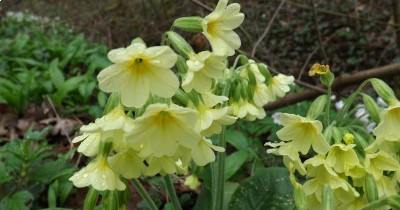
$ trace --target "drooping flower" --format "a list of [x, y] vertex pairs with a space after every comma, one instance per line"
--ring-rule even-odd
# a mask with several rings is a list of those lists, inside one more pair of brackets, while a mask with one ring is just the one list
[[226, 56], [230, 56], [234, 54], [236, 49], [240, 47], [241, 43], [240, 38], [233, 30], [240, 26], [244, 19], [244, 14], [240, 12], [240, 5], [236, 3], [230, 4], [228, 6], [228, 0], [219, 0], [219, 1], [214, 11], [205, 17], [202, 24], [203, 29], [203, 33], [209, 41], [211, 45], [213, 50], [216, 54]]
[[121, 152], [119, 152], [116, 154], [108, 158], [108, 162], [109, 162], [111, 168], [116, 172], [125, 178], [128, 179], [136, 178], [142, 175], [146, 168], [145, 163], [144, 165], [144, 160], [138, 156], [138, 152], [128, 147], [125, 151]]
[[277, 143], [267, 142], [264, 146], [269, 146], [273, 148], [267, 150], [267, 153], [283, 156], [283, 161], [286, 167], [288, 168], [290, 172], [295, 169], [296, 170], [302, 175], [306, 175], [306, 171], [303, 164], [300, 159], [298, 151], [288, 143], [281, 142]]
[[213, 79], [220, 79], [223, 77], [226, 66], [225, 61], [225, 57], [216, 55], [208, 51], [204, 51], [197, 54], [191, 55], [189, 60], [186, 61], [188, 68], [188, 70], [182, 83], [184, 90], [188, 92], [194, 89], [199, 92], [203, 93], [211, 90]]
[[389, 154], [383, 151], [380, 151], [375, 153], [369, 154], [367, 152], [365, 159], [364, 164], [366, 171], [372, 175], [376, 180], [380, 179], [383, 175], [384, 170], [385, 171], [399, 171], [400, 169], [400, 163]]
[[203, 138], [197, 143], [197, 145], [196, 146], [192, 148], [191, 154], [194, 162], [198, 165], [203, 166], [211, 162], [215, 161], [215, 156], [214, 151], [221, 152], [225, 152], [225, 149], [221, 147], [212, 144], [212, 143], [209, 139]]
[[321, 154], [325, 154], [329, 150], [329, 146], [322, 135], [322, 131], [323, 127], [321, 122], [317, 120], [313, 120], [309, 119], [296, 115], [284, 113], [280, 113], [280, 122], [284, 127], [277, 132], [277, 137], [283, 141], [290, 142], [291, 146], [295, 148], [303, 154], [307, 154], [311, 146], [315, 152]]
[[179, 146], [182, 146], [190, 149], [194, 147], [200, 138], [200, 136], [193, 128], [197, 121], [197, 116], [195, 111], [191, 109], [182, 107], [172, 104], [170, 105], [157, 103], [149, 105], [142, 116], [139, 117], [134, 120], [135, 126], [133, 130], [127, 136], [128, 143], [132, 145], [133, 148], [140, 148], [140, 156], [146, 158], [150, 156], [160, 157], [165, 156], [173, 156], [176, 152]]
[[350, 201], [359, 196], [359, 194], [347, 181], [343, 179], [339, 176], [327, 165], [325, 160], [322, 155], [318, 155], [305, 161], [304, 164], [307, 170], [307, 176], [312, 177], [312, 178], [305, 182], [303, 186], [303, 189], [306, 195], [315, 195], [316, 199], [320, 202], [322, 201], [322, 195], [323, 189], [326, 184], [331, 188], [334, 193], [335, 197], [342, 202]]
[[197, 109], [198, 120], [196, 124], [196, 130], [201, 131], [201, 134], [208, 136], [220, 132], [222, 128], [222, 125], [228, 125], [232, 124], [236, 121], [235, 117], [229, 115], [229, 107], [216, 107], [217, 105], [222, 103], [228, 100], [228, 98], [224, 96], [218, 96], [208, 92], [202, 94], [202, 100], [196, 105], [191, 105], [196, 111]]
[[328, 166], [333, 168], [337, 173], [343, 173], [347, 176], [351, 176], [359, 178], [364, 176], [365, 172], [361, 164], [360, 163], [356, 153], [353, 148], [356, 146], [353, 144], [346, 145], [342, 144], [335, 144], [331, 146], [326, 159], [326, 162]]
[[126, 144], [124, 140], [124, 135], [132, 130], [134, 126], [133, 124], [133, 120], [125, 115], [124, 111], [122, 106], [118, 106], [104, 116], [100, 118], [95, 120], [95, 122], [85, 125], [80, 128], [82, 135], [75, 137], [72, 142], [75, 143], [81, 142], [77, 151], [89, 157], [95, 156], [97, 154], [98, 154], [101, 142], [108, 140], [112, 141], [114, 149], [118, 150], [126, 147]]
[[290, 91], [290, 87], [289, 86], [293, 84], [294, 80], [294, 77], [292, 76], [287, 76], [282, 74], [278, 74], [272, 78], [268, 86], [269, 91], [271, 91], [270, 95], [274, 96], [276, 100], [276, 98], [278, 98], [283, 97], [286, 93]]
[[174, 65], [177, 59], [177, 55], [167, 46], [158, 46], [146, 48], [145, 44], [136, 42], [125, 48], [120, 48], [112, 50], [108, 53], [108, 57], [113, 63], [113, 64], [100, 72], [97, 78], [99, 82], [99, 88], [106, 92], [115, 92], [120, 94], [122, 103], [126, 106], [139, 108], [145, 104], [151, 94], [161, 97], [168, 98], [174, 95], [179, 86], [179, 81], [175, 74], [170, 70]]
[[126, 187], [124, 183], [120, 180], [119, 175], [114, 172], [111, 168], [106, 158], [100, 156], [95, 159], [86, 166], [79, 171], [74, 174], [69, 180], [73, 182], [74, 186], [80, 188], [90, 186], [99, 191], [111, 190], [124, 190]]
[[381, 121], [376, 128], [375, 127], [374, 133], [377, 139], [378, 140], [383, 139], [381, 140], [395, 142], [400, 142], [400, 130], [399, 132], [400, 124], [400, 103], [396, 104], [398, 105], [391, 106], [387, 108], [381, 112]]
[[261, 107], [257, 106], [254, 104], [244, 99], [240, 99], [239, 101], [235, 101], [231, 102], [230, 106], [233, 115], [239, 118], [244, 118], [247, 120], [252, 121], [256, 119], [263, 119], [266, 115], [265, 110]]

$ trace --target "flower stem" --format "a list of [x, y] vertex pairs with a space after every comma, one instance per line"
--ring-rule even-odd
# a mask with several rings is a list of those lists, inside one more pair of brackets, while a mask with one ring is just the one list
[[326, 123], [325, 125], [326, 127], [329, 126], [330, 122], [330, 115], [331, 101], [332, 93], [332, 89], [329, 85], [327, 92], [327, 94], [328, 100], [326, 106], [325, 122]]
[[[216, 161], [213, 165], [213, 170], [212, 189], [213, 189], [212, 194], [212, 209], [215, 210], [219, 210], [223, 209], [224, 189], [225, 179], [224, 175], [225, 167], [225, 156], [226, 158], [225, 152], [219, 152], [216, 157]], [[219, 136], [219, 141], [217, 145], [224, 148], [226, 147], [225, 136], [225, 128], [224, 126]]]
[[133, 185], [143, 200], [145, 200], [147, 204], [150, 209], [151, 210], [158, 210], [158, 208], [157, 206], [149, 194], [141, 183], [138, 179], [132, 179], [132, 181], [131, 181]]
[[170, 198], [174, 208], [174, 210], [182, 210], [182, 208], [179, 200], [176, 193], [175, 188], [174, 186], [171, 178], [170, 175], [167, 175], [163, 177], [165, 184], [168, 195]]

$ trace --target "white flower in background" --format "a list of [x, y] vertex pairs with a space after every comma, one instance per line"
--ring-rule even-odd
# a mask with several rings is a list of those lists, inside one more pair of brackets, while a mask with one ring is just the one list
[[377, 104], [382, 107], [386, 107], [389, 105], [380, 97], [378, 97], [377, 100]]
[[274, 96], [275, 98], [279, 98], [284, 96], [286, 93], [290, 91], [290, 87], [289, 86], [293, 84], [294, 80], [294, 77], [292, 76], [287, 76], [282, 74], [278, 74], [272, 78], [268, 86], [269, 91], [271, 91], [270, 95]]
[[280, 119], [280, 114], [282, 113], [278, 112], [274, 112], [276, 113], [273, 113], [271, 117], [272, 117], [274, 123], [277, 124], [281, 124]]
[[169, 47], [165, 46], [146, 47], [144, 43], [135, 42], [126, 48], [120, 48], [112, 50], [108, 53], [108, 58], [115, 64], [113, 64], [100, 72], [97, 78], [99, 82], [99, 88], [105, 92], [115, 92], [120, 94], [122, 103], [126, 106], [139, 108], [145, 104], [151, 94], [161, 97], [168, 98], [173, 96], [179, 87], [179, 82], [177, 77], [171, 70], [177, 60], [177, 56]]
[[80, 188], [90, 186], [99, 191], [111, 190], [125, 190], [126, 187], [124, 183], [120, 180], [119, 175], [114, 173], [106, 159], [103, 157], [99, 157], [91, 162], [85, 167], [79, 171], [74, 174], [69, 180], [73, 182], [74, 186]]
[[202, 24], [203, 29], [203, 33], [209, 41], [214, 53], [224, 56], [230, 56], [234, 54], [236, 49], [240, 49], [241, 42], [240, 38], [233, 30], [240, 26], [244, 19], [244, 14], [240, 12], [240, 6], [238, 3], [228, 4], [228, 0], [219, 0], [219, 1], [214, 11], [205, 17]]
[[337, 110], [341, 110], [344, 106], [344, 102], [345, 101], [341, 100], [335, 103], [335, 107]]
[[219, 79], [223, 78], [226, 67], [225, 61], [225, 57], [216, 55], [208, 51], [204, 51], [197, 54], [190, 55], [190, 59], [186, 61], [188, 68], [188, 70], [182, 83], [182, 87], [188, 92], [194, 89], [201, 93], [206, 92], [211, 90], [213, 79]]

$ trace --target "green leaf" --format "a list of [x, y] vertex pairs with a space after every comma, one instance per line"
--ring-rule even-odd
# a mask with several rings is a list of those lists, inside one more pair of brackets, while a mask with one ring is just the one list
[[232, 196], [236, 190], [239, 186], [239, 184], [234, 182], [226, 182], [224, 188], [224, 197], [223, 206], [223, 210], [229, 210], [229, 203], [232, 197]]
[[65, 79], [63, 74], [61, 70], [60, 70], [58, 66], [59, 62], [58, 59], [55, 59], [50, 63], [49, 68], [50, 78], [53, 83], [54, 86], [58, 89], [60, 89], [64, 83]]
[[289, 180], [289, 175], [286, 168], [274, 167], [269, 168], [263, 168], [258, 170], [253, 177], [249, 178], [240, 185], [232, 196], [229, 206], [229, 210], [277, 210], [287, 210], [294, 209], [294, 202], [292, 196], [293, 190]]
[[225, 164], [226, 165], [224, 173], [225, 180], [227, 180], [230, 178], [239, 170], [249, 157], [249, 153], [248, 152], [244, 150], [240, 150], [240, 151], [235, 152], [228, 156], [225, 161], [226, 161]]
[[5, 166], [3, 162], [0, 162], [0, 184], [10, 181], [12, 178], [9, 174], [9, 173]]
[[0, 202], [0, 209], [9, 210], [29, 210], [29, 208], [27, 206], [28, 203], [33, 199], [33, 195], [30, 192], [26, 191], [20, 191], [10, 196], [4, 197]]
[[236, 130], [227, 130], [225, 135], [227, 136], [225, 137], [228, 143], [235, 147], [236, 149], [241, 150], [247, 150], [249, 146], [246, 136], [243, 133]]

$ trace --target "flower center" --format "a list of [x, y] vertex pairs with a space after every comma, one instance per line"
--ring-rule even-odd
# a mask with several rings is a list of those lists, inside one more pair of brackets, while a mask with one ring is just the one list
[[212, 35], [216, 35], [218, 27], [218, 22], [216, 21], [209, 21], [207, 24], [207, 32]]

